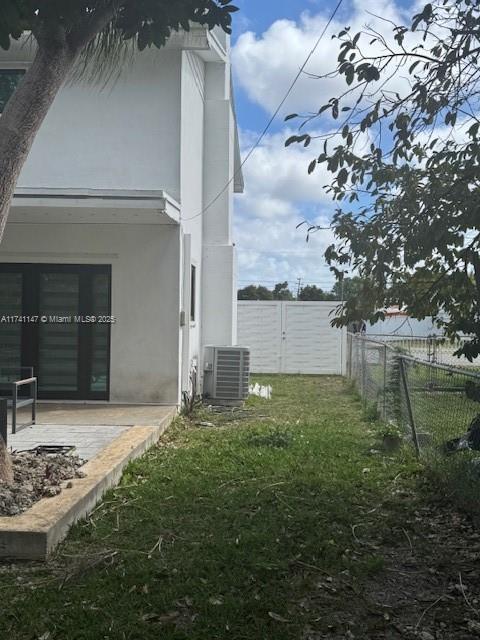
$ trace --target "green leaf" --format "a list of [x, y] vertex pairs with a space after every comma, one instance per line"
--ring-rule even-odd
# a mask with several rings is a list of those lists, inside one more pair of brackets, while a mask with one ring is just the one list
[[348, 171], [344, 168], [342, 168], [337, 175], [337, 182], [339, 187], [340, 187], [344, 186], [348, 179]]
[[480, 123], [476, 122], [468, 129], [468, 135], [471, 137], [476, 139], [478, 134]]

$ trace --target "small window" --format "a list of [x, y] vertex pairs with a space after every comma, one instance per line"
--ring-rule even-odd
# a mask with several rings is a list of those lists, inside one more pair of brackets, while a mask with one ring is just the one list
[[190, 319], [193, 323], [196, 318], [196, 268], [193, 264], [191, 267], [191, 280], [190, 313]]
[[0, 113], [2, 113], [8, 101], [14, 92], [25, 72], [25, 69], [0, 69]]

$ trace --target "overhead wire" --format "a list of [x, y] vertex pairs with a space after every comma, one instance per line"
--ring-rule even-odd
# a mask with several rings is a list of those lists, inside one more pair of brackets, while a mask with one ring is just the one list
[[337, 4], [311, 50], [307, 56], [293, 80], [284, 96], [267, 123], [260, 135], [252, 146], [243, 160], [230, 179], [216, 196], [198, 213], [190, 217], [182, 218], [182, 221], [190, 221], [201, 216], [209, 210], [221, 197], [241, 172], [248, 161], [265, 137], [274, 121], [290, 95], [304, 71], [308, 63], [316, 51], [330, 25], [335, 17], [344, 0], [338, 0]]

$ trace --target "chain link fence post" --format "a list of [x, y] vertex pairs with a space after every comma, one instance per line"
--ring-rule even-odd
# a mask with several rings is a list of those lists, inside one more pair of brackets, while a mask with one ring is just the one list
[[361, 360], [362, 364], [361, 366], [362, 370], [361, 375], [361, 395], [365, 402], [366, 398], [366, 347], [365, 340], [361, 338]]
[[347, 362], [346, 371], [347, 377], [350, 381], [352, 378], [352, 371], [353, 349], [353, 339], [352, 335], [348, 333], [347, 336]]
[[420, 455], [420, 450], [417, 435], [416, 427], [412, 408], [406, 373], [404, 359], [399, 355], [399, 361], [400, 375], [403, 388], [405, 396], [406, 408], [407, 406], [408, 419], [411, 429], [412, 434], [412, 438], [416, 453], [417, 457], [421, 456]]
[[387, 386], [388, 382], [387, 375], [387, 345], [385, 344], [382, 349], [383, 355], [383, 407], [382, 416], [384, 421], [388, 420], [387, 419]]

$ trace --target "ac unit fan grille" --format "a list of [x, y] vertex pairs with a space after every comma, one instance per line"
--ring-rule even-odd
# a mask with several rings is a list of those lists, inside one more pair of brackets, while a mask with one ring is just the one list
[[225, 400], [234, 400], [245, 399], [248, 395], [249, 373], [249, 355], [247, 351], [224, 350], [218, 349], [216, 356], [216, 382], [215, 397]]

